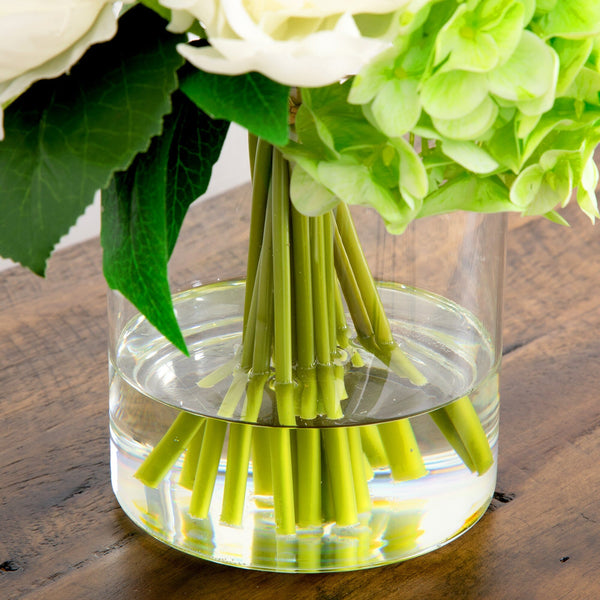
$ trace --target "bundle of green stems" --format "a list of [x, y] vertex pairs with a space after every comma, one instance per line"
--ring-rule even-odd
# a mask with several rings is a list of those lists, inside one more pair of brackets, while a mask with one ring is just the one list
[[[220, 521], [235, 526], [242, 522], [250, 472], [252, 476], [254, 497], [273, 507], [277, 534], [316, 529], [332, 522], [341, 527], [357, 525], [371, 509], [369, 486], [374, 470], [387, 469], [396, 482], [425, 477], [427, 471], [409, 418], [355, 427], [341, 426], [347, 394], [345, 380], [347, 370], [364, 368], [358, 346], [384, 364], [389, 371], [419, 387], [428, 382], [394, 340], [377, 288], [368, 266], [348, 207], [343, 203], [324, 215], [309, 217], [299, 213], [291, 204], [289, 195], [290, 165], [280, 151], [262, 140], [252, 139], [250, 145], [253, 189], [241, 348], [234, 359], [198, 383], [205, 388], [231, 376], [231, 382], [216, 418], [206, 418], [183, 410], [135, 474], [148, 487], [157, 487], [184, 452], [179, 485], [191, 490], [190, 517], [207, 519], [221, 459], [226, 455], [226, 471]], [[483, 474], [494, 463], [488, 441], [470, 399], [466, 395], [429, 414], [466, 466], [474, 473]], [[256, 425], [265, 398], [271, 403], [273, 395], [277, 414], [271, 427]], [[346, 308], [354, 327], [355, 336], [351, 343]], [[310, 426], [317, 417], [329, 426]], [[241, 423], [233, 420], [234, 411], [241, 410]]]

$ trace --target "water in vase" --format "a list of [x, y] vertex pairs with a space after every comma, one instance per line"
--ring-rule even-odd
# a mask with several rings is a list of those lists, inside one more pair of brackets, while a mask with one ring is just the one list
[[[478, 520], [488, 505], [495, 485], [498, 427], [498, 362], [484, 328], [469, 312], [438, 296], [397, 285], [380, 285], [379, 291], [397, 343], [427, 381], [418, 385], [389, 371], [385, 365], [355, 343], [359, 359], [342, 361], [344, 396], [340, 418], [298, 418], [294, 428], [280, 426], [272, 380], [265, 381], [262, 404], [255, 420], [244, 423], [244, 398], [224, 416], [223, 407], [236, 375], [226, 370], [240, 350], [244, 282], [227, 282], [192, 289], [174, 296], [175, 309], [190, 351], [188, 358], [172, 347], [141, 317], [131, 320], [122, 333], [110, 366], [110, 408], [113, 487], [122, 507], [137, 524], [157, 538], [198, 557], [243, 567], [280, 571], [305, 572], [367, 568], [413, 557], [450, 541]], [[187, 416], [190, 438], [181, 450], [153, 486], [144, 485], [135, 475], [158, 443], [165, 443], [165, 434], [182, 413]], [[451, 423], [454, 416], [476, 419], [484, 443], [466, 444]], [[213, 441], [202, 455], [202, 443], [209, 438]], [[212, 378], [210, 385], [197, 385]]]

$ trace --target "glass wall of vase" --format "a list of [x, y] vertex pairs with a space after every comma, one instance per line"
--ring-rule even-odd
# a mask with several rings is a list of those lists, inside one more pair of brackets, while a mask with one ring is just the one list
[[170, 263], [174, 307], [190, 356], [177, 350], [117, 292], [109, 292], [109, 344], [111, 455], [113, 488], [124, 511], [138, 526], [167, 544], [204, 559], [247, 568], [287, 572], [321, 572], [360, 569], [404, 560], [431, 550], [457, 537], [481, 517], [492, 498], [496, 478], [499, 400], [498, 393], [506, 216], [459, 213], [415, 220], [402, 234], [390, 235], [379, 215], [367, 208], [338, 205], [325, 215], [301, 216], [289, 201], [286, 162], [273, 166], [273, 181], [239, 188], [195, 205]]

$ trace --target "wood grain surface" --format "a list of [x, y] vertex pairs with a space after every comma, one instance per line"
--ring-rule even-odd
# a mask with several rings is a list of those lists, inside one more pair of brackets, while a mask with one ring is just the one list
[[[138, 530], [121, 511], [110, 488], [107, 395], [105, 284], [101, 272], [101, 253], [97, 239], [63, 251], [51, 259], [46, 281], [18, 267], [0, 274], [0, 599], [53, 600], [277, 599], [292, 598], [300, 600], [391, 599], [596, 600], [600, 595], [600, 232], [573, 209], [566, 211], [573, 228], [565, 229], [541, 220], [511, 218], [505, 303], [499, 483], [493, 504], [478, 525], [450, 545], [412, 561], [378, 569], [331, 575], [279, 575], [228, 568], [189, 557], [165, 546]], [[192, 212], [173, 269], [185, 278], [195, 270], [189, 259], [201, 249], [205, 262], [218, 261], [218, 252], [201, 209]], [[243, 206], [245, 190], [223, 197], [222, 219], [230, 206]], [[233, 231], [228, 241], [230, 248], [244, 245]]]

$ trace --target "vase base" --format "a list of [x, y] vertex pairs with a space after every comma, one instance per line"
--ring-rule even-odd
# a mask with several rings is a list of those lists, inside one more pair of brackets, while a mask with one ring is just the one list
[[[372, 482], [374, 493], [371, 512], [361, 514], [356, 525], [345, 527], [329, 524], [313, 529], [297, 529], [294, 535], [277, 535], [273, 509], [268, 498], [249, 497], [246, 502], [244, 518], [240, 526], [230, 526], [219, 521], [218, 513], [205, 519], [196, 519], [189, 515], [190, 492], [174, 482], [176, 478], [165, 479], [156, 489], [147, 488], [132, 476], [141, 461], [111, 440], [111, 455], [113, 489], [121, 506], [130, 519], [148, 534], [174, 548], [207, 561], [246, 569], [276, 572], [303, 573], [341, 572], [379, 567], [407, 560], [432, 551], [456, 539], [476, 523], [485, 512], [492, 497], [496, 475], [495, 466], [482, 476], [471, 474], [463, 465], [444, 469], [443, 473], [430, 472], [428, 476], [414, 482], [392, 483], [387, 472], [377, 473]], [[224, 469], [220, 469], [215, 490], [216, 497], [223, 491]], [[399, 494], [395, 488], [402, 486], [404, 493]], [[415, 493], [428, 500], [417, 500]], [[463, 480], [456, 486], [457, 478]]]

